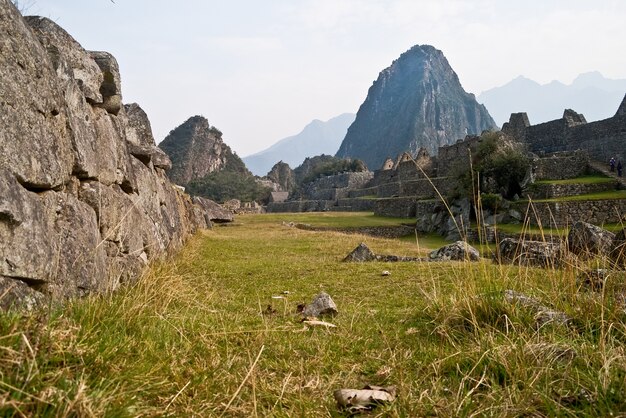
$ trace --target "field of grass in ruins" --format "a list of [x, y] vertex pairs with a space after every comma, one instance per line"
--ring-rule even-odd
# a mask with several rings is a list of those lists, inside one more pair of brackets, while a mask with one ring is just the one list
[[[577, 269], [548, 270], [495, 265], [492, 261], [433, 263], [344, 263], [340, 261], [363, 240], [375, 253], [423, 257], [429, 252], [429, 241], [378, 239], [365, 236], [298, 230], [289, 222], [318, 222], [325, 225], [346, 226], [376, 223], [376, 218], [339, 214], [240, 215], [235, 223], [197, 234], [179, 256], [155, 266], [136, 284], [111, 295], [75, 301], [63, 309], [27, 316], [0, 316], [0, 416], [280, 416], [341, 416], [333, 398], [334, 389], [361, 388], [366, 384], [397, 387], [398, 397], [393, 403], [376, 408], [371, 416], [617, 416], [626, 411], [626, 332], [624, 306], [609, 294], [614, 290], [609, 284], [601, 294], [579, 290], [576, 283]], [[322, 290], [332, 295], [340, 314], [329, 319], [337, 328], [306, 328], [296, 312], [297, 304], [310, 302]], [[510, 289], [538, 299], [541, 303], [572, 318], [570, 325], [538, 324], [533, 312], [520, 304], [506, 303], [504, 291]], [[614, 275], [614, 283], [624, 282], [621, 274]]]

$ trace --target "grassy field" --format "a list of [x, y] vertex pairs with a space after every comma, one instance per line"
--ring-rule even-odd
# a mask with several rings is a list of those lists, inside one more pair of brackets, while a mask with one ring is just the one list
[[[414, 256], [427, 254], [426, 244], [328, 232], [301, 231], [282, 222], [319, 222], [332, 225], [365, 222], [352, 214], [238, 216], [236, 224], [198, 233], [179, 256], [154, 266], [137, 284], [110, 295], [75, 301], [62, 309], [28, 315], [0, 314], [0, 416], [168, 416], [309, 417], [340, 416], [331, 393], [337, 388], [358, 388], [366, 384], [397, 386], [399, 397], [393, 404], [379, 407], [372, 416], [606, 416], [626, 413], [626, 333], [624, 308], [612, 295], [622, 291], [623, 274], [617, 274], [602, 294], [580, 291], [576, 285], [577, 269], [547, 270], [494, 265], [490, 260], [477, 263], [341, 263], [341, 259], [362, 240], [376, 253]], [[339, 315], [331, 320], [337, 329], [306, 329], [296, 312], [296, 305], [309, 302], [321, 290], [328, 292], [338, 305]], [[539, 327], [531, 311], [503, 300], [504, 289], [515, 289], [573, 317], [571, 325], [546, 324]], [[381, 277], [382, 270], [390, 270], [391, 276]]]
[[256, 218], [247, 218], [247, 223], [252, 224], [256, 222], [266, 224], [269, 222], [290, 222], [308, 224], [319, 227], [342, 228], [350, 228], [380, 226], [388, 226], [411, 225], [415, 223], [415, 219], [386, 217], [374, 215], [372, 212], [343, 212], [339, 214], [336, 212], [315, 212], [313, 213], [270, 214]]

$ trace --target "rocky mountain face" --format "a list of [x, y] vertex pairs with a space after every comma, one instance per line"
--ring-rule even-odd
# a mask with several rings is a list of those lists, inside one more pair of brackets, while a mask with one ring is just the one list
[[122, 105], [120, 76], [116, 59], [108, 53], [86, 51], [66, 32], [49, 19], [35, 17], [23, 18], [9, 0], [0, 0], [0, 145], [0, 307], [33, 307], [48, 298], [61, 300], [94, 292], [111, 291], [122, 283], [136, 279], [148, 262], [180, 248], [187, 237], [198, 228], [207, 227], [213, 215], [171, 184], [164, 173], [170, 166], [169, 158], [155, 145], [148, 118], [137, 104]]
[[521, 76], [502, 86], [485, 91], [478, 96], [478, 100], [488, 108], [498, 124], [502, 124], [508, 121], [511, 113], [526, 112], [532, 124], [537, 124], [561, 118], [564, 109], [573, 109], [585, 115], [586, 119], [590, 121], [605, 119], [613, 116], [616, 109], [622, 100], [626, 91], [626, 79], [608, 79], [598, 72], [592, 72], [579, 75], [570, 85], [555, 81], [542, 85], [532, 80]]
[[429, 45], [418, 45], [403, 54], [386, 69], [381, 72], [378, 78], [370, 88], [366, 100], [361, 106], [354, 122], [350, 127], [336, 155], [343, 158], [357, 158], [363, 160], [371, 170], [379, 169], [387, 157], [393, 158], [405, 151], [414, 153], [423, 146], [432, 155], [437, 153], [438, 147], [451, 144], [469, 134], [479, 134], [484, 130], [493, 129], [497, 126], [483, 105], [479, 105], [473, 94], [465, 92], [456, 74], [450, 66], [442, 52]]
[[211, 173], [225, 170], [251, 175], [240, 158], [232, 152], [231, 148], [223, 142], [222, 134], [217, 128], [210, 126], [208, 120], [202, 116], [193, 116], [172, 131], [158, 146], [166, 152], [172, 162], [172, 168], [168, 173], [169, 178], [177, 184], [185, 186], [194, 180], [202, 178]]
[[300, 165], [305, 158], [323, 154], [335, 154], [346, 134], [348, 128], [355, 118], [354, 114], [346, 113], [326, 121], [314, 120], [303, 129], [299, 134], [285, 138], [263, 151], [243, 158], [246, 165], [255, 175], [264, 175], [278, 161], [282, 161], [293, 167]]

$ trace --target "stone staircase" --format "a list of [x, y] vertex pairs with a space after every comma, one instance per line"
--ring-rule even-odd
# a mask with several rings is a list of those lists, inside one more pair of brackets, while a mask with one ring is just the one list
[[[626, 189], [626, 177], [620, 177], [617, 175], [617, 171], [611, 172], [608, 164], [604, 163], [594, 160], [589, 160], [589, 166], [595, 171], [603, 174], [616, 180], [619, 184], [619, 189]], [[624, 167], [624, 171], [626, 171], [626, 167]]]

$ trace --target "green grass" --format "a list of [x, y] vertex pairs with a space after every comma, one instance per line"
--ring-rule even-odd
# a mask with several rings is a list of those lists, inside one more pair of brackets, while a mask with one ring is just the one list
[[[310, 213], [272, 214], [267, 214], [263, 217], [259, 218], [251, 217], [250, 222], [260, 222], [264, 224], [270, 222], [282, 223], [283, 221], [290, 222], [307, 224], [318, 227], [339, 228], [352, 228], [382, 226], [390, 226], [411, 225], [415, 223], [413, 219], [378, 216], [370, 212], [343, 212], [339, 214], [336, 212], [312, 212]], [[239, 218], [243, 219], [249, 220], [245, 218]]]
[[432, 250], [437, 249], [450, 243], [450, 241], [445, 240], [444, 236], [434, 233], [430, 234], [419, 234], [416, 238], [415, 234], [408, 235], [404, 237], [398, 238], [404, 242], [409, 243], [428, 249]]
[[608, 191], [579, 195], [556, 198], [534, 200], [534, 202], [559, 202], [578, 201], [603, 200], [626, 199], [626, 190], [614, 190], [612, 191]]
[[536, 226], [524, 224], [500, 224], [496, 225], [497, 230], [507, 233], [516, 234], [522, 234], [522, 233], [535, 235], [540, 236], [567, 236], [569, 229], [565, 228], [555, 229], [543, 228]]
[[553, 184], [557, 185], [576, 184], [596, 184], [616, 182], [613, 178], [601, 175], [588, 175], [570, 179], [556, 180], [544, 180], [536, 181], [535, 184]]
[[[238, 216], [237, 226], [218, 228], [195, 235], [180, 255], [152, 267], [138, 284], [111, 295], [76, 301], [59, 310], [27, 316], [0, 314], [0, 416], [246, 416], [311, 417], [340, 416], [331, 395], [336, 388], [358, 388], [366, 384], [398, 386], [399, 398], [391, 405], [379, 407], [374, 416], [615, 416], [626, 411], [626, 329], [623, 310], [611, 295], [620, 290], [625, 274], [615, 273], [615, 286], [598, 295], [576, 290], [577, 269], [549, 270], [493, 265], [489, 260], [477, 263], [343, 263], [339, 261], [362, 240], [378, 254], [424, 255], [427, 240], [415, 243], [328, 232], [303, 231], [281, 224], [285, 221], [309, 222], [318, 216], [323, 224], [350, 224], [369, 215], [339, 214]], [[529, 310], [503, 302], [503, 289], [516, 289], [574, 317], [572, 326], [537, 326]], [[297, 304], [310, 301], [321, 289], [329, 293], [338, 305], [339, 315], [331, 320], [337, 329], [305, 329], [295, 312]], [[271, 298], [289, 290], [285, 299]], [[381, 277], [382, 270], [390, 270], [391, 276]]]

